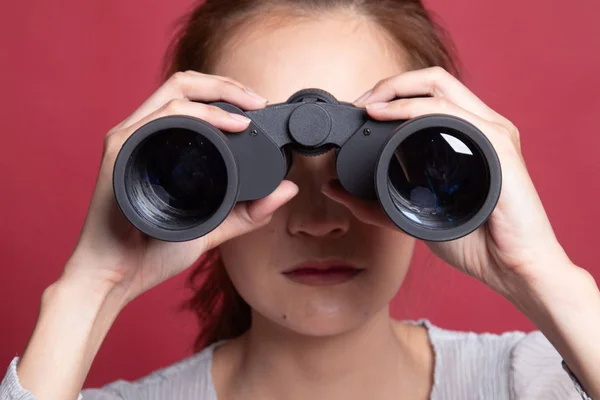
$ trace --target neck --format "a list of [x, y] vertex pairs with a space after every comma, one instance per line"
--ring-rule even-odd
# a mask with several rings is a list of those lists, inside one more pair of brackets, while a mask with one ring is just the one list
[[336, 399], [397, 398], [412, 394], [424, 392], [421, 383], [419, 360], [415, 355], [413, 335], [409, 333], [410, 327], [392, 321], [387, 307], [372, 317], [368, 322], [353, 330], [339, 335], [322, 337], [301, 336], [254, 313], [252, 327], [240, 340], [241, 354], [236, 375], [237, 386], [248, 398], [275, 399], [295, 399], [318, 398]]

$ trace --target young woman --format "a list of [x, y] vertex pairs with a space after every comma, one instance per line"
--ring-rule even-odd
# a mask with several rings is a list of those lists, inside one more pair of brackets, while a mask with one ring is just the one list
[[[192, 265], [203, 254], [199, 272], [207, 274], [192, 304], [204, 321], [197, 354], [136, 382], [119, 381], [105, 387], [83, 391], [84, 400], [149, 399], [159, 400], [296, 399], [553, 399], [600, 398], [600, 294], [592, 276], [572, 263], [557, 240], [522, 159], [517, 127], [483, 103], [459, 81], [441, 30], [431, 20], [419, 0], [209, 0], [192, 12], [173, 46], [168, 79], [140, 108], [106, 135], [103, 158], [89, 211], [78, 242], [61, 278], [44, 291], [38, 323], [23, 356], [12, 361], [0, 389], [0, 399], [76, 399], [97, 351], [117, 314], [136, 296]], [[487, 135], [497, 152], [503, 167], [503, 189], [497, 206], [488, 222], [470, 235], [451, 242], [426, 243], [437, 256], [511, 300], [541, 331], [485, 335], [446, 331], [425, 321], [401, 322], [390, 318], [389, 304], [405, 277], [416, 241], [391, 224], [376, 205], [355, 199], [337, 185], [333, 151], [313, 158], [296, 154], [287, 179], [267, 198], [237, 205], [225, 222], [205, 237], [190, 242], [170, 243], [150, 239], [131, 227], [117, 209], [112, 190], [112, 170], [115, 158], [126, 138], [147, 122], [166, 115], [185, 114], [203, 119], [226, 132], [244, 131], [249, 121], [205, 104], [221, 99], [252, 111], [287, 99], [294, 91], [309, 87], [321, 88], [368, 111], [377, 120], [407, 119], [430, 113], [449, 113], [471, 122]]]

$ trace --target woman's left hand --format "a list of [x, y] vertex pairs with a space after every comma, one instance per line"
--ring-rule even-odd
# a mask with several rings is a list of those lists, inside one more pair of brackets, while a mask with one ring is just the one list
[[[600, 333], [600, 292], [592, 276], [584, 269], [574, 265], [558, 242], [526, 167], [521, 151], [519, 132], [511, 122], [488, 107], [458, 80], [441, 68], [434, 67], [405, 73], [383, 80], [354, 103], [358, 106], [366, 105], [370, 117], [379, 120], [406, 120], [427, 114], [438, 113], [453, 115], [472, 123], [485, 134], [497, 152], [502, 168], [502, 187], [498, 203], [486, 223], [468, 235], [452, 241], [442, 242], [426, 242], [429, 248], [445, 262], [478, 279], [513, 302], [542, 332], [558, 351], [592, 398], [600, 398], [600, 379], [598, 372], [600, 349], [595, 339]], [[398, 229], [378, 206], [350, 195], [338, 184], [325, 184], [323, 192], [350, 209], [356, 217], [364, 222], [392, 229]]]
[[[510, 121], [491, 109], [454, 77], [442, 68], [434, 67], [405, 73], [380, 81], [373, 89], [354, 102], [355, 106], [366, 106], [369, 116], [378, 120], [406, 120], [427, 114], [438, 113], [453, 115], [474, 124], [487, 136], [498, 154], [502, 169], [502, 190], [496, 207], [487, 222], [470, 234], [459, 239], [445, 242], [426, 242], [429, 248], [444, 261], [462, 271], [480, 280], [501, 294], [508, 295], [512, 288], [508, 287], [515, 279], [533, 280], [558, 265], [570, 266], [570, 260], [557, 240], [539, 197], [529, 175], [521, 152], [519, 131]], [[348, 207], [356, 217], [364, 222], [394, 229], [398, 229], [383, 212], [379, 206], [353, 197], [336, 183], [324, 186], [323, 193]]]

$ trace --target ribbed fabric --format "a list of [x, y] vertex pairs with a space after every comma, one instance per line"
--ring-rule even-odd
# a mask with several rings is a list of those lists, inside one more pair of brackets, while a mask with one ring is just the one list
[[[445, 330], [432, 325], [427, 319], [415, 322], [428, 328], [429, 338], [435, 353], [434, 382], [430, 400], [520, 400], [524, 399], [565, 400], [591, 400], [580, 385], [576, 378], [566, 366], [558, 353], [539, 331], [527, 334], [522, 332], [510, 332], [499, 335]], [[133, 382], [119, 380], [101, 388], [84, 390], [78, 399], [86, 400], [217, 400], [216, 394], [211, 375], [213, 352], [221, 341], [186, 359]], [[35, 400], [34, 396], [20, 385], [16, 371], [17, 357], [11, 363], [0, 387], [0, 400]]]

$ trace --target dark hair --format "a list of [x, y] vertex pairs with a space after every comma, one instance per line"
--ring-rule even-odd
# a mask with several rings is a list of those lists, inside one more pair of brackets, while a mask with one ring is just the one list
[[[219, 59], [221, 49], [242, 29], [252, 24], [255, 20], [281, 22], [282, 16], [292, 19], [305, 15], [313, 15], [331, 11], [347, 9], [369, 18], [385, 30], [394, 43], [408, 55], [410, 70], [436, 66], [440, 66], [457, 76], [459, 72], [452, 43], [448, 35], [425, 8], [420, 0], [208, 0], [199, 3], [183, 18], [165, 57], [164, 79], [179, 71], [193, 70], [209, 74]], [[216, 341], [233, 338], [242, 334], [251, 326], [251, 308], [235, 290], [220, 259], [218, 249], [214, 249], [203, 255], [187, 281], [195, 294], [184, 306], [197, 313], [200, 330], [195, 345], [196, 352]]]

